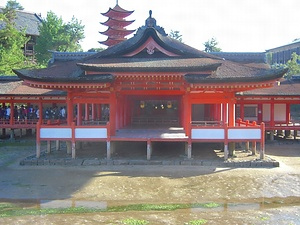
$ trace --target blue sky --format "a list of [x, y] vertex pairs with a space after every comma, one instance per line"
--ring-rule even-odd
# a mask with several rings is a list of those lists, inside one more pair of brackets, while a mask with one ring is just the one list
[[[299, 21], [300, 0], [184, 0], [119, 0], [119, 5], [125, 9], [135, 11], [127, 20], [136, 20], [133, 24], [127, 27], [127, 29], [136, 29], [144, 24], [151, 8], [153, 12], [152, 16], [156, 19], [158, 25], [164, 27], [167, 33], [173, 30], [178, 30], [182, 34], [183, 42], [200, 50], [204, 50], [203, 43], [213, 37], [215, 37], [219, 43], [219, 47], [224, 51], [239, 52], [258, 52], [290, 43], [296, 38], [300, 38]], [[70, 21], [73, 16], [82, 22], [85, 27], [85, 39], [81, 44], [85, 50], [95, 47], [103, 47], [97, 42], [106, 40], [106, 36], [99, 34], [99, 31], [105, 31], [106, 27], [99, 24], [107, 19], [100, 14], [105, 12], [110, 8], [115, 6], [117, 0], [17, 0], [27, 11], [41, 13], [42, 17], [46, 17], [47, 11], [52, 11], [57, 15], [62, 17], [65, 22]], [[5, 6], [7, 0], [0, 0], [0, 6]]]

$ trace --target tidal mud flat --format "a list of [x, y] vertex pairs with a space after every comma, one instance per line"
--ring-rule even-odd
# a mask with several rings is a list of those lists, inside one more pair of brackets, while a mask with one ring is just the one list
[[[19, 161], [26, 156], [35, 153], [31, 146], [4, 146], [0, 148], [0, 174], [1, 178], [0, 187], [0, 197], [2, 203], [12, 203], [26, 208], [41, 209], [49, 207], [56, 208], [69, 208], [81, 206], [93, 208], [102, 207], [94, 212], [84, 213], [77, 213], [26, 215], [7, 217], [0, 217], [0, 223], [13, 224], [60, 224], [64, 223], [81, 224], [135, 224], [175, 224], [300, 224], [300, 146], [297, 142], [281, 143], [276, 142], [266, 145], [267, 155], [280, 162], [280, 167], [270, 168], [220, 168], [215, 166], [137, 165], [118, 165], [69, 167], [61, 166], [20, 166]], [[124, 207], [118, 211], [110, 211], [111, 207]], [[206, 203], [212, 207], [203, 207]], [[178, 208], [171, 208], [178, 204]]]

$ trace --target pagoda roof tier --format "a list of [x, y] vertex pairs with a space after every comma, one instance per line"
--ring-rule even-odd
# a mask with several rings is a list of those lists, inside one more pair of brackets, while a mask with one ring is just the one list
[[127, 39], [125, 38], [114, 38], [108, 37], [107, 40], [100, 42], [98, 43], [108, 46], [112, 46], [117, 44]]
[[117, 18], [123, 18], [127, 17], [133, 13], [135, 11], [129, 11], [122, 8], [117, 4], [114, 8], [108, 8], [110, 9], [106, 12], [105, 13], [101, 13], [102, 15], [107, 17], [116, 19]]
[[106, 31], [102, 32], [99, 32], [99, 33], [109, 36], [109, 37], [118, 36], [124, 37], [133, 33], [136, 30], [127, 30], [123, 28], [116, 29], [116, 28], [109, 27]]
[[106, 26], [113, 27], [125, 27], [133, 23], [135, 20], [128, 21], [126, 20], [117, 20], [112, 18], [108, 18], [108, 20], [104, 22], [101, 22], [101, 24]]

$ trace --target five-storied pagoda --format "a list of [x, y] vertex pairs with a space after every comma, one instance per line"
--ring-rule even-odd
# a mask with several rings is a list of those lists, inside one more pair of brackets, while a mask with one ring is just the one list
[[130, 21], [126, 21], [126, 17], [130, 16], [134, 11], [128, 11], [120, 7], [117, 0], [117, 2], [114, 8], [109, 8], [109, 9], [106, 13], [102, 13], [103, 17], [104, 16], [109, 18], [104, 22], [100, 24], [107, 26], [109, 28], [105, 31], [100, 33], [107, 36], [107, 40], [103, 41], [100, 41], [99, 43], [107, 46], [111, 46], [119, 43], [125, 40], [126, 40], [126, 36], [131, 34], [136, 30], [128, 30], [125, 28], [134, 22], [134, 20]]

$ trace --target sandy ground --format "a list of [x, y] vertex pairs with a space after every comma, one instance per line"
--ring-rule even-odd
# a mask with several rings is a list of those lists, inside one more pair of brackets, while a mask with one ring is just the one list
[[13, 218], [0, 218], [0, 223], [13, 224], [124, 224], [122, 219], [129, 218], [143, 219], [151, 222], [148, 224], [185, 224], [189, 221], [199, 219], [206, 219], [208, 224], [300, 224], [300, 143], [292, 142], [274, 142], [266, 145], [267, 155], [281, 163], [279, 168], [220, 168], [205, 166], [114, 166], [92, 166], [70, 167], [48, 166], [18, 166], [18, 160], [35, 152], [31, 147], [0, 147], [0, 198], [4, 201], [19, 200], [34, 201], [38, 204], [59, 200], [58, 204], [67, 204], [71, 202], [73, 206], [83, 202], [104, 205], [121, 205], [143, 203], [198, 203], [215, 202], [220, 203], [223, 207], [213, 210], [195, 209], [157, 212], [151, 211], [144, 212], [102, 213], [67, 215], [28, 216]]

